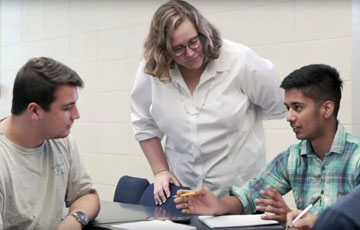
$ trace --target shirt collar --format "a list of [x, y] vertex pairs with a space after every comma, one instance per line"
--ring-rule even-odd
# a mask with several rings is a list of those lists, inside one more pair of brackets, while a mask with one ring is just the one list
[[[332, 145], [329, 152], [331, 153], [335, 153], [342, 154], [344, 153], [346, 138], [346, 133], [344, 128], [340, 122], [338, 120], [337, 130], [333, 140]], [[315, 154], [312, 147], [311, 142], [307, 140], [306, 140], [301, 143], [301, 155], [310, 155]]]
[[345, 147], [346, 137], [346, 133], [344, 127], [338, 122], [336, 135], [335, 136], [331, 147], [330, 152], [341, 154], [342, 154], [346, 151], [344, 151]]
[[[216, 75], [216, 74], [220, 72], [224, 72], [231, 69], [232, 61], [230, 61], [234, 58], [230, 55], [224, 54], [224, 53], [227, 49], [228, 45], [228, 41], [224, 39], [223, 38], [223, 43], [221, 48], [220, 49], [220, 53], [218, 58], [216, 59], [210, 60], [204, 72], [204, 81], [205, 81]], [[208, 77], [208, 79], [205, 78]]]

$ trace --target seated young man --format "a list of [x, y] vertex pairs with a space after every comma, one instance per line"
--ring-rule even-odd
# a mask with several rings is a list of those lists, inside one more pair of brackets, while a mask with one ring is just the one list
[[[285, 89], [285, 103], [288, 109], [287, 120], [300, 142], [291, 146], [285, 151], [276, 156], [257, 177], [241, 187], [231, 186], [230, 195], [219, 200], [206, 188], [200, 188], [196, 190], [197, 195], [193, 196], [176, 198], [177, 208], [182, 209], [184, 213], [221, 215], [226, 214], [250, 214], [255, 212], [256, 210], [273, 213], [272, 215], [265, 215], [263, 219], [272, 219], [285, 222], [287, 213], [291, 211], [281, 196], [292, 190], [294, 195], [297, 208], [303, 209], [320, 195], [320, 201], [315, 204], [309, 212], [317, 214], [334, 203], [355, 188], [360, 182], [360, 138], [345, 132], [343, 127], [337, 119], [341, 96], [342, 82], [337, 71], [330, 66], [319, 64], [313, 64], [298, 69], [289, 74], [282, 82], [281, 88]], [[184, 193], [183, 189], [178, 194]]]
[[[0, 211], [4, 229], [19, 230], [43, 229], [72, 230], [80, 230], [91, 220], [95, 218], [99, 211], [99, 198], [91, 180], [82, 163], [74, 140], [68, 137], [72, 125], [79, 116], [76, 104], [78, 97], [77, 87], [83, 87], [83, 82], [76, 72], [64, 65], [52, 59], [42, 57], [30, 59], [18, 72], [14, 83], [11, 115], [0, 122]], [[64, 204], [70, 208], [70, 214], [63, 218], [63, 210]]]

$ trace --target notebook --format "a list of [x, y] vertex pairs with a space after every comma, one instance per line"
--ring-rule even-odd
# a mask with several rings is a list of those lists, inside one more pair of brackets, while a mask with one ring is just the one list
[[213, 229], [219, 228], [234, 227], [246, 227], [250, 226], [269, 225], [278, 224], [278, 222], [273, 220], [264, 220], [260, 217], [264, 214], [260, 214], [256, 215], [234, 215], [212, 216], [199, 216], [198, 219], [210, 228]]
[[152, 230], [156, 229], [157, 230], [196, 230], [196, 227], [188, 225], [180, 224], [167, 220], [151, 220], [149, 221], [142, 221], [127, 223], [117, 224], [111, 225], [111, 229], [132, 230]]

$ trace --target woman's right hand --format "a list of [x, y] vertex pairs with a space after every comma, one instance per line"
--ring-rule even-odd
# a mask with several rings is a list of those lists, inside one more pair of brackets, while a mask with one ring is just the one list
[[170, 186], [170, 183], [177, 185], [175, 186], [180, 186], [180, 184], [178, 180], [171, 172], [167, 170], [163, 170], [155, 174], [154, 179], [154, 196], [155, 204], [157, 205], [161, 205], [166, 202], [167, 198], [169, 198], [171, 194], [169, 186]]

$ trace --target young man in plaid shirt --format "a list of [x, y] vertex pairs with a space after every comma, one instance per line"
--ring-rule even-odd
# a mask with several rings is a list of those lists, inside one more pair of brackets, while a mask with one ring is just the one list
[[341, 97], [342, 81], [337, 71], [332, 67], [321, 64], [312, 64], [291, 72], [282, 82], [281, 88], [285, 89], [285, 103], [288, 109], [287, 120], [300, 142], [291, 146], [272, 160], [260, 173], [257, 177], [241, 187], [234, 186], [230, 187], [230, 195], [221, 199], [216, 198], [207, 188], [200, 188], [196, 190], [197, 195], [193, 196], [176, 198], [177, 207], [185, 213], [221, 215], [226, 214], [250, 214], [256, 211], [269, 212], [273, 214], [264, 215], [263, 219], [272, 219], [285, 222], [287, 213], [291, 211], [281, 196], [292, 190], [294, 195], [296, 205], [298, 209], [303, 209], [320, 195], [321, 200], [313, 206], [309, 213], [317, 214], [334, 203], [355, 188], [360, 182], [360, 138], [345, 132], [344, 128], [337, 119]]

